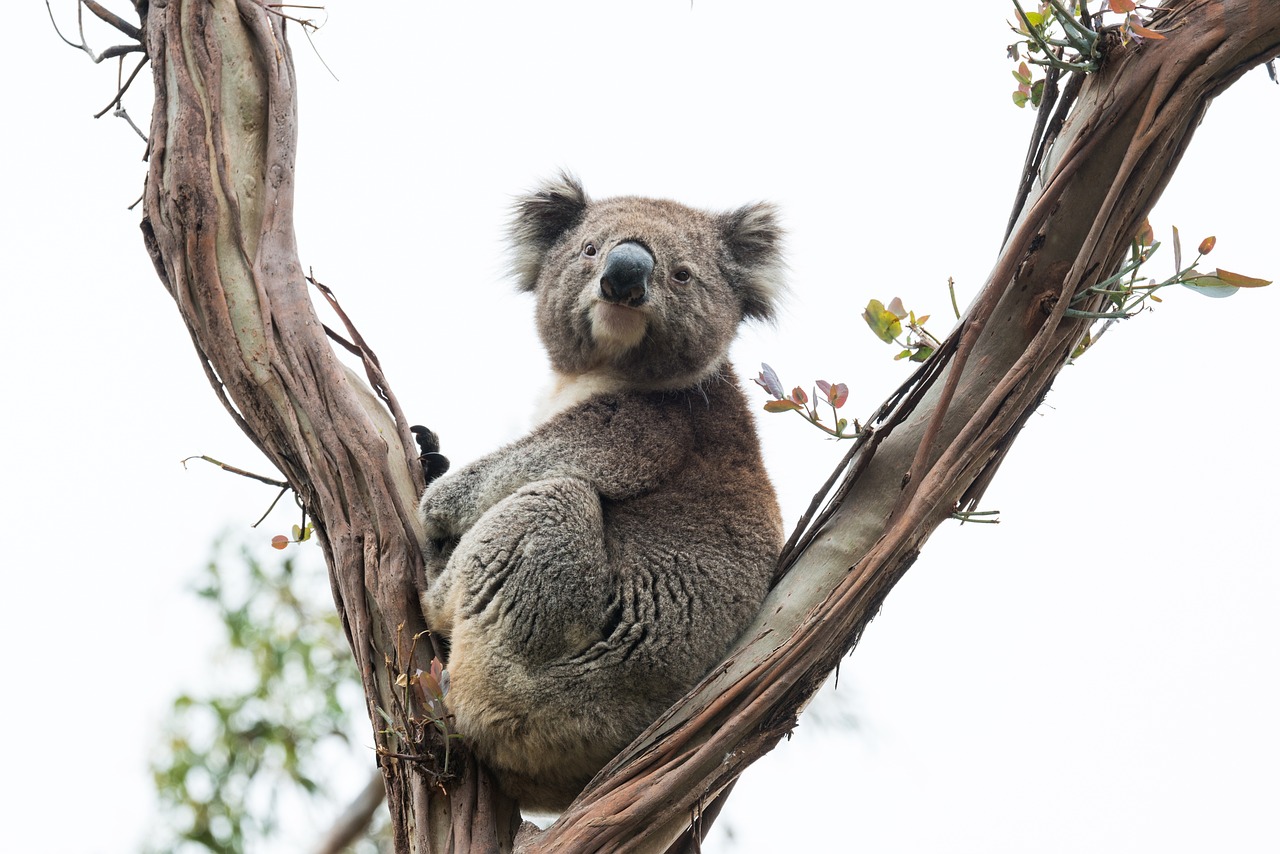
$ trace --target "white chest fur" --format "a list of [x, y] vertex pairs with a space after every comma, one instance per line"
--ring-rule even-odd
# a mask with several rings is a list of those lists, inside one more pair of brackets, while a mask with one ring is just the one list
[[601, 373], [589, 372], [584, 374], [570, 375], [555, 373], [545, 395], [536, 410], [534, 416], [536, 425], [543, 423], [555, 415], [585, 401], [594, 396], [622, 391], [628, 386], [618, 378]]

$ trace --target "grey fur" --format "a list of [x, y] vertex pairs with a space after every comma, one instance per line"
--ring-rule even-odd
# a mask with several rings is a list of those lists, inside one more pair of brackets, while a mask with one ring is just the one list
[[[430, 626], [451, 638], [449, 708], [457, 728], [525, 809], [562, 810], [602, 766], [715, 664], [760, 606], [782, 540], [781, 513], [763, 467], [751, 413], [725, 356], [743, 318], [769, 318], [780, 286], [780, 230], [773, 207], [758, 203], [727, 214], [706, 213], [664, 200], [625, 198], [590, 201], [576, 180], [564, 175], [518, 201], [512, 231], [520, 286], [536, 292], [538, 328], [556, 373], [558, 409], [528, 435], [429, 486], [419, 507], [428, 535], [429, 586], [422, 603]], [[601, 298], [599, 278], [610, 249], [622, 242], [639, 243], [654, 257], [651, 282], [639, 309], [611, 304]]]

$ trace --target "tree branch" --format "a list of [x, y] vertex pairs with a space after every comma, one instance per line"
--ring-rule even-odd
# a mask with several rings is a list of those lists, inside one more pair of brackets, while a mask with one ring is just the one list
[[[143, 232], [158, 273], [177, 304], [213, 386], [244, 430], [297, 489], [328, 562], [336, 602], [361, 673], [393, 819], [398, 851], [445, 851], [465, 838], [479, 850], [495, 850], [511, 842], [516, 816], [513, 805], [499, 796], [478, 767], [456, 746], [449, 772], [460, 777], [459, 791], [468, 796], [467, 809], [451, 811], [440, 787], [442, 746], [413, 693], [396, 685], [397, 676], [428, 668], [430, 655], [411, 642], [423, 630], [417, 590], [423, 575], [415, 500], [423, 485], [407, 423], [388, 409], [337, 360], [312, 306], [292, 233], [296, 111], [293, 70], [283, 19], [255, 0], [172, 0], [151, 4], [145, 32], [156, 88]], [[376, 359], [366, 352], [366, 365], [376, 369]], [[382, 381], [384, 399], [395, 403]]]
[[376, 810], [383, 802], [386, 791], [381, 774], [374, 774], [362, 790], [337, 819], [333, 826], [319, 845], [314, 850], [314, 854], [340, 854], [366, 835]]
[[[989, 281], [948, 342], [916, 375], [915, 385], [891, 414], [872, 421], [875, 437], [847, 462], [843, 495], [726, 662], [596, 777], [581, 798], [539, 839], [522, 851], [660, 851], [672, 838], [655, 839], [656, 831], [680, 833], [693, 806], [723, 788], [790, 729], [797, 713], [858, 637], [932, 531], [962, 502], [975, 503], [1015, 436], [1046, 392], [1089, 321], [1064, 315], [1072, 296], [1116, 268], [1176, 167], [1210, 101], [1248, 69], [1280, 53], [1280, 6], [1259, 0], [1212, 3], [1179, 0], [1166, 4], [1156, 21], [1167, 40], [1113, 49], [1101, 72], [1084, 80], [1073, 110], [1057, 134], [1044, 134], [1043, 151], [1027, 160], [1042, 168], [1019, 212]], [[957, 339], [973, 343], [967, 362], [955, 358]]]

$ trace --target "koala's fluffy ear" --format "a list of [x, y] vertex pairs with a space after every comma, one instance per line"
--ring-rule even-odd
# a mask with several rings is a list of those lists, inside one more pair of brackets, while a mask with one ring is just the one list
[[589, 200], [579, 181], [568, 173], [562, 172], [554, 179], [546, 182], [531, 193], [516, 199], [510, 229], [513, 252], [513, 270], [520, 290], [530, 291], [535, 288], [545, 254], [563, 234], [578, 223], [586, 210]]
[[726, 248], [739, 273], [736, 278], [744, 300], [744, 315], [749, 318], [771, 320], [775, 317], [777, 304], [785, 288], [785, 264], [782, 257], [783, 230], [780, 224], [776, 207], [769, 203], [761, 202], [745, 206], [721, 216], [721, 227]]

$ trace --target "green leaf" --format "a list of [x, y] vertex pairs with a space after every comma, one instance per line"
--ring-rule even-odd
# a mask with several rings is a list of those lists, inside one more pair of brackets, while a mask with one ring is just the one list
[[1087, 331], [1071, 355], [1072, 360], [1079, 358], [1092, 344], [1092, 337]]
[[792, 400], [773, 400], [765, 402], [764, 407], [765, 411], [771, 412], [799, 411], [803, 408], [799, 404], [793, 401]]
[[1231, 296], [1238, 291], [1238, 287], [1230, 285], [1217, 276], [1211, 275], [1201, 275], [1185, 279], [1181, 282], [1184, 286], [1206, 296], [1214, 298], [1223, 298]]
[[862, 315], [865, 321], [876, 336], [886, 343], [890, 343], [901, 334], [902, 329], [899, 317], [892, 312], [887, 310], [879, 300], [871, 299]]
[[924, 345], [919, 345], [910, 357], [910, 361], [919, 363], [927, 360], [934, 353], [934, 348]]
[[1257, 288], [1269, 285], [1270, 281], [1246, 276], [1219, 268], [1212, 274], [1196, 275], [1183, 280], [1181, 284], [1207, 296], [1218, 298], [1223, 298], [1233, 295], [1239, 288]]

